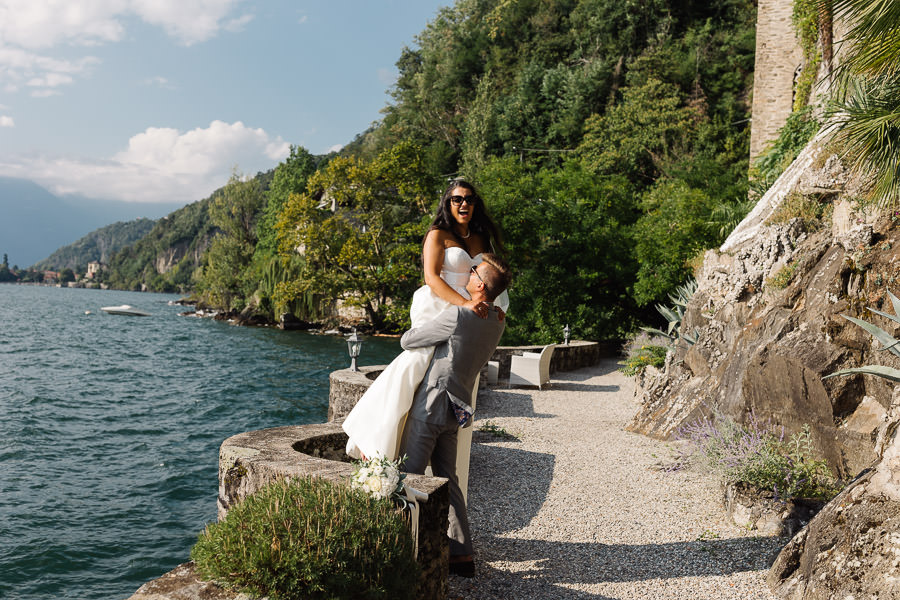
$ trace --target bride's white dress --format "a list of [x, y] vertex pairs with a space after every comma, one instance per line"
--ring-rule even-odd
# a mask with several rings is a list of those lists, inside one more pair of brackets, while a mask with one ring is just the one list
[[[348, 415], [342, 426], [349, 437], [347, 452], [353, 458], [383, 456], [393, 460], [398, 459], [400, 436], [416, 390], [430, 363], [434, 348], [421, 348], [402, 351], [376, 379]], [[441, 278], [465, 298], [470, 298], [465, 286], [468, 281], [471, 267], [482, 263], [481, 253], [471, 258], [463, 248], [451, 247], [445, 249]], [[423, 285], [414, 294], [410, 311], [412, 327], [421, 327], [451, 305], [433, 293], [429, 286]], [[459, 429], [458, 444], [459, 448], [457, 471], [461, 487], [465, 493], [468, 470], [468, 462], [472, 427]], [[505, 311], [509, 303], [505, 291], [494, 303]], [[471, 405], [475, 409], [476, 382]]]

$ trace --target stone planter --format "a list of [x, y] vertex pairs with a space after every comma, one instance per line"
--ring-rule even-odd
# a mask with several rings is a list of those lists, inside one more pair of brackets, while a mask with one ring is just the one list
[[779, 500], [772, 491], [753, 488], [744, 483], [738, 482], [724, 485], [724, 504], [728, 517], [738, 526], [753, 530], [757, 530], [764, 535], [773, 536], [792, 536], [808, 523], [825, 505], [824, 501], [812, 499]]
[[[221, 521], [233, 505], [276, 479], [314, 476], [337, 482], [347, 482], [353, 468], [344, 450], [348, 438], [337, 423], [325, 424], [281, 427], [243, 433], [230, 437], [221, 445], [219, 457], [219, 481], [218, 516]], [[446, 479], [410, 474], [406, 480], [410, 486], [429, 495], [428, 501], [422, 504], [419, 520], [419, 549], [418, 560], [422, 569], [416, 598], [441, 599], [446, 598], [449, 554], [449, 544], [447, 536], [449, 497]]]

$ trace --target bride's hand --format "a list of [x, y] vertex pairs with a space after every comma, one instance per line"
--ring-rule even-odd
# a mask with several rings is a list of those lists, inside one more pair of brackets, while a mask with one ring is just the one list
[[486, 319], [488, 314], [488, 308], [487, 304], [481, 301], [469, 300], [463, 304], [463, 306], [470, 309], [477, 314], [480, 318]]
[[498, 320], [502, 322], [505, 318], [505, 313], [503, 309], [499, 307], [494, 307], [497, 309], [498, 315]]

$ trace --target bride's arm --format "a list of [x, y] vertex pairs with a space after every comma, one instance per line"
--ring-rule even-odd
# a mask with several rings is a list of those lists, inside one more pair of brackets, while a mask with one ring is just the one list
[[423, 247], [423, 262], [425, 282], [437, 296], [449, 303], [454, 305], [467, 307], [481, 316], [486, 317], [486, 310], [482, 310], [483, 303], [465, 298], [444, 281], [440, 276], [443, 264], [445, 250], [440, 230], [432, 230], [427, 234]]

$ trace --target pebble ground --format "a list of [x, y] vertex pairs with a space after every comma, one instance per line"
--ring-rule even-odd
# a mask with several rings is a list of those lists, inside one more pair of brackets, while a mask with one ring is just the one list
[[[777, 600], [765, 583], [766, 571], [787, 538], [762, 537], [728, 522], [722, 506], [720, 485], [713, 475], [692, 470], [673, 472], [661, 468], [674, 455], [670, 444], [624, 431], [625, 426], [637, 409], [631, 379], [624, 376], [613, 359], [593, 367], [552, 376], [551, 388], [492, 388], [481, 392], [477, 408], [469, 488], [469, 511], [476, 554], [477, 575], [472, 580], [450, 575], [448, 598], [455, 600], [528, 599]], [[513, 438], [480, 431], [487, 424], [499, 427]]]

